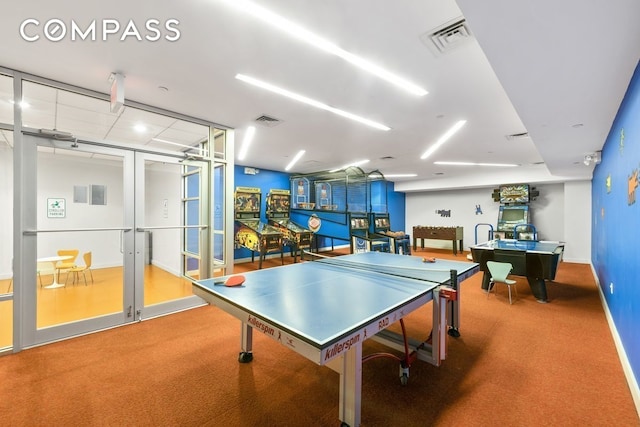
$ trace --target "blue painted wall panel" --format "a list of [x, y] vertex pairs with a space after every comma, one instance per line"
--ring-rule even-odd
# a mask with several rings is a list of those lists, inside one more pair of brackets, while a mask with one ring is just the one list
[[595, 269], [610, 312], [624, 347], [636, 380], [640, 379], [640, 285], [640, 202], [638, 192], [640, 165], [640, 64], [636, 69], [602, 151], [602, 162], [594, 169], [592, 189], [592, 263]]
[[[234, 171], [235, 187], [253, 187], [260, 188], [262, 193], [261, 206], [261, 220], [266, 223], [266, 196], [271, 189], [279, 189], [290, 190], [290, 175], [286, 173], [260, 169], [256, 175], [248, 175], [244, 173], [245, 166], [236, 165]], [[311, 214], [315, 213], [322, 220], [322, 226], [318, 234], [341, 238], [345, 240], [334, 240], [336, 246], [349, 244], [349, 238], [347, 216], [343, 213], [339, 213], [316, 211], [294, 211], [291, 216], [291, 220], [305, 227]], [[395, 193], [393, 182], [387, 182], [387, 199], [392, 231], [405, 231], [405, 193]], [[251, 252], [244, 248], [234, 250], [234, 259], [251, 258]], [[319, 243], [320, 247], [331, 247], [331, 239], [321, 239]], [[383, 203], [382, 197], [377, 203]]]

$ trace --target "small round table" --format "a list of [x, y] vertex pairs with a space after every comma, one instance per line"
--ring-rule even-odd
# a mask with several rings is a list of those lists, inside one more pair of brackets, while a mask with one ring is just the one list
[[51, 262], [53, 267], [53, 283], [43, 287], [49, 289], [53, 289], [66, 286], [64, 283], [58, 283], [57, 281], [56, 268], [56, 264], [60, 261], [68, 260], [74, 257], [69, 255], [65, 255], [63, 256], [53, 256], [41, 258], [37, 259], [37, 262]]

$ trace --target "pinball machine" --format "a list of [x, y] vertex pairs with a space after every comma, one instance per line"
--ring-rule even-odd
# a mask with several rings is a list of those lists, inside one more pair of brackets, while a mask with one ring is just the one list
[[370, 213], [370, 223], [372, 235], [381, 235], [389, 238], [390, 248], [391, 253], [410, 255], [411, 253], [411, 241], [410, 236], [403, 231], [391, 231], [390, 226], [390, 219], [388, 213]]
[[284, 262], [283, 257], [283, 235], [280, 230], [260, 220], [261, 214], [261, 194], [259, 188], [245, 187], [237, 187], [235, 193], [235, 215], [234, 232], [236, 245], [250, 250], [252, 262], [254, 261], [254, 256], [256, 252], [259, 254], [259, 268], [262, 268], [262, 263], [267, 254], [273, 252], [280, 252], [282, 264]]
[[294, 262], [297, 262], [298, 253], [303, 260], [303, 250], [311, 248], [313, 237], [313, 232], [301, 226], [290, 220], [291, 194], [289, 190], [271, 189], [267, 197], [266, 217], [270, 225], [279, 230], [283, 236], [283, 246], [288, 246], [294, 258]]

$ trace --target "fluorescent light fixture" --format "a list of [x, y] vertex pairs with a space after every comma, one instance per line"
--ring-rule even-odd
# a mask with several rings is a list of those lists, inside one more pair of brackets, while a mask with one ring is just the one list
[[433, 164], [439, 165], [462, 166], [478, 166], [501, 167], [516, 167], [520, 165], [516, 164], [494, 163], [485, 163], [467, 162], [445, 161], [437, 161]]
[[305, 153], [305, 150], [300, 150], [294, 157], [289, 164], [285, 167], [285, 171], [289, 171], [298, 161]]
[[444, 134], [426, 151], [422, 154], [421, 159], [425, 159], [435, 152], [436, 150], [448, 140], [458, 131], [463, 127], [467, 120], [460, 120], [453, 126]]
[[387, 126], [359, 116], [330, 106], [321, 102], [287, 90], [257, 79], [241, 74], [237, 74], [235, 78], [250, 84], [298, 101], [333, 113], [370, 126], [382, 130], [387, 131], [391, 129]]
[[345, 169], [349, 167], [355, 167], [360, 166], [369, 162], [371, 160], [367, 159], [366, 159], [354, 162], [353, 162], [336, 169], [330, 170], [329, 173], [331, 173], [339, 171]]
[[[26, 109], [30, 107], [30, 104], [24, 101], [21, 101], [19, 104], [22, 109]], [[13, 100], [9, 100], [10, 105], [11, 104], [15, 104], [15, 101]]]
[[358, 56], [344, 50], [335, 44], [323, 38], [301, 26], [265, 8], [254, 2], [242, 0], [227, 0], [227, 3], [247, 13], [273, 27], [326, 52], [342, 58], [353, 65], [390, 83], [412, 94], [419, 96], [427, 95], [428, 91], [364, 59]]
[[183, 144], [170, 141], [158, 138], [151, 138], [152, 141], [158, 142], [162, 143], [176, 146], [186, 148], [186, 149], [200, 151], [200, 147], [196, 147]]
[[408, 173], [406, 174], [383, 174], [385, 178], [404, 178], [415, 177], [418, 175], [414, 173]]
[[246, 131], [239, 154], [238, 155], [238, 160], [244, 160], [246, 156], [249, 146], [250, 146], [255, 134], [255, 127], [253, 126], [249, 126]]

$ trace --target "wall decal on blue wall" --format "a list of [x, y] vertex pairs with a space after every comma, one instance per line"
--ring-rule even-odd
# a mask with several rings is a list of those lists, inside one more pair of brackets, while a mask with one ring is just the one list
[[482, 206], [478, 204], [476, 205], [475, 206], [475, 214], [478, 215], [482, 215], [483, 213], [481, 207]]
[[628, 205], [631, 205], [635, 203], [636, 199], [636, 190], [638, 186], [638, 169], [635, 169], [632, 173], [631, 175], [628, 179]]
[[612, 183], [611, 174], [609, 174], [606, 179], [605, 185], [606, 185], [607, 192], [608, 194], [611, 193], [611, 187]]
[[[636, 382], [640, 379], [640, 335], [637, 331], [640, 326], [640, 287], [637, 279], [640, 275], [640, 252], [637, 245], [640, 240], [640, 203], [634, 203], [638, 189], [640, 172], [640, 146], [637, 142], [640, 136], [640, 63], [638, 63], [613, 123], [602, 150], [602, 162], [596, 166], [593, 172], [592, 205], [591, 259], [605, 303], [610, 313], [615, 329], [619, 335], [621, 344]], [[610, 283], [615, 284], [615, 291], [611, 293]], [[610, 178], [610, 185], [604, 185]]]

